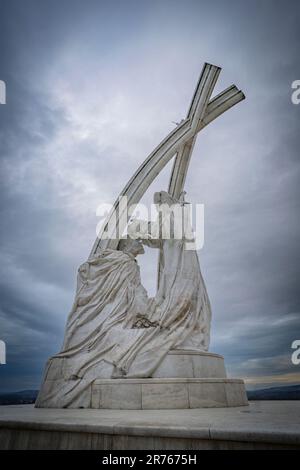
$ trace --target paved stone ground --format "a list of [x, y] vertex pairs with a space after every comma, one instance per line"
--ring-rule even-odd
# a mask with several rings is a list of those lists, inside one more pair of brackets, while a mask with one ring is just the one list
[[209, 441], [267, 443], [277, 445], [283, 445], [300, 446], [300, 401], [252, 401], [249, 406], [233, 408], [216, 408], [177, 410], [105, 410], [83, 409], [36, 409], [31, 405], [22, 405], [0, 406], [0, 429], [2, 437], [9, 431], [27, 430], [31, 432], [42, 431], [61, 433], [85, 433], [102, 435], [125, 436], [143, 436], [143, 440], [152, 436], [158, 438], [191, 439], [205, 442]]

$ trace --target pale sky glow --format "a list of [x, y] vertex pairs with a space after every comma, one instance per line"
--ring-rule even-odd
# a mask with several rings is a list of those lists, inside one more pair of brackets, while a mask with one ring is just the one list
[[[0, 80], [6, 81], [7, 105], [0, 105], [0, 147], [2, 220], [1, 243], [1, 275], [0, 338], [7, 343], [7, 364], [0, 367], [0, 391], [38, 388], [44, 364], [48, 356], [58, 351], [62, 341], [65, 322], [73, 300], [76, 272], [89, 253], [94, 241], [97, 222], [96, 209], [101, 202], [112, 203], [143, 160], [186, 114], [203, 62], [210, 62], [223, 67], [215, 93], [234, 83], [245, 92], [247, 99], [209, 125], [198, 137], [186, 184], [187, 200], [205, 205], [205, 246], [200, 252], [201, 267], [212, 303], [213, 315], [211, 351], [225, 355], [229, 375], [247, 378], [250, 385], [300, 381], [300, 367], [291, 363], [291, 343], [300, 337], [299, 258], [299, 119], [300, 107], [291, 103], [291, 82], [300, 78], [299, 47], [299, 2], [247, 1], [118, 1], [86, 0], [36, 1], [1, 0], [0, 39], [2, 44], [0, 60]], [[156, 253], [148, 249], [140, 261], [143, 282], [152, 296], [155, 291]], [[141, 201], [149, 204], [155, 190], [166, 190], [170, 169], [169, 164]]]

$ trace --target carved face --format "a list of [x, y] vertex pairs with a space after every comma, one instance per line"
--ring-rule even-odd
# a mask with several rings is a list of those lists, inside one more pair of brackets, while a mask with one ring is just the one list
[[129, 253], [136, 257], [137, 255], [145, 253], [144, 252], [144, 248], [141, 242], [141, 241], [127, 238], [129, 239], [123, 240], [121, 240], [119, 247], [121, 251]]
[[128, 251], [135, 256], [136, 256], [140, 254], [144, 254], [144, 248], [141, 242], [142, 241], [136, 240], [131, 240], [131, 243]]
[[155, 192], [154, 195], [154, 204], [157, 205], [164, 204], [173, 205], [176, 201], [177, 203], [176, 199], [172, 198], [168, 192], [164, 191], [159, 191], [161, 192]]

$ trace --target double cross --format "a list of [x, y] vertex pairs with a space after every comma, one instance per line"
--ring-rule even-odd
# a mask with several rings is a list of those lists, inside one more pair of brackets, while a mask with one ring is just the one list
[[[90, 255], [94, 255], [99, 248], [117, 249], [118, 241], [112, 234], [107, 233], [111, 220], [116, 220], [118, 229], [118, 221], [126, 214], [122, 213], [123, 208], [118, 204], [121, 196], [127, 196], [127, 207], [138, 203], [155, 178], [170, 160], [175, 155], [173, 167], [170, 178], [168, 191], [173, 197], [178, 198], [183, 189], [191, 155], [198, 134], [204, 127], [233, 106], [245, 98], [244, 93], [232, 85], [216, 96], [210, 99], [221, 69], [217, 66], [205, 63], [196, 87], [186, 118], [180, 122], [174, 130], [166, 136], [146, 159], [127, 183], [104, 222], [102, 230], [95, 242]], [[107, 236], [102, 237], [105, 231]]]

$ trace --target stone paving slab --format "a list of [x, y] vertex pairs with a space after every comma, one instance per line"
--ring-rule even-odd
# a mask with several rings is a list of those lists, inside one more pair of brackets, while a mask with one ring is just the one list
[[184, 439], [265, 443], [300, 446], [300, 401], [252, 401], [248, 407], [174, 410], [121, 410], [69, 409], [36, 409], [31, 405], [20, 405], [0, 406], [0, 430], [22, 430], [96, 434], [111, 435], [157, 437]]

